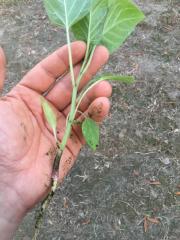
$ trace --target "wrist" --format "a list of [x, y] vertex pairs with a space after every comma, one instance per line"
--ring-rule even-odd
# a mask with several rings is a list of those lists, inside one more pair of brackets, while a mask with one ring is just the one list
[[0, 187], [0, 226], [1, 240], [8, 240], [12, 239], [14, 234], [22, 220], [26, 213], [24, 209], [20, 198], [15, 190], [10, 187], [6, 187], [8, 186], [6, 184], [3, 188], [2, 184]]

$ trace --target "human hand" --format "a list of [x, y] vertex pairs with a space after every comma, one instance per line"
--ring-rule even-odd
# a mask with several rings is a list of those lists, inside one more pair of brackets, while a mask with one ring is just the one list
[[[0, 230], [5, 231], [10, 228], [10, 232], [13, 232], [27, 211], [46, 196], [49, 190], [53, 163], [55, 155], [55, 143], [53, 135], [44, 118], [42, 109], [40, 96], [49, 90], [45, 98], [53, 105], [58, 119], [58, 139], [61, 140], [65, 129], [66, 117], [69, 111], [71, 98], [71, 89], [72, 91], [71, 80], [68, 72], [68, 53], [67, 46], [64, 46], [42, 61], [34, 68], [5, 96], [0, 99]], [[101, 122], [109, 112], [110, 104], [108, 98], [111, 94], [112, 89], [109, 83], [102, 82], [96, 86], [87, 94], [80, 107], [81, 112], [88, 112], [94, 120]], [[59, 170], [59, 176], [60, 182], [65, 177], [70, 169], [73, 165], [80, 150], [85, 143], [80, 126], [74, 126], [71, 137], [68, 141], [67, 146], [63, 154]], [[81, 89], [108, 59], [108, 51], [100, 45], [96, 50], [91, 64], [80, 85]], [[73, 62], [75, 75], [77, 75], [84, 57], [86, 45], [82, 42], [76, 42], [72, 44]], [[0, 50], [0, 88], [2, 88], [5, 74], [5, 62], [3, 53]], [[65, 170], [63, 166], [65, 161], [69, 163], [69, 168]], [[61, 75], [62, 79], [50, 89], [50, 88]], [[8, 222], [12, 223], [10, 227], [5, 224]]]

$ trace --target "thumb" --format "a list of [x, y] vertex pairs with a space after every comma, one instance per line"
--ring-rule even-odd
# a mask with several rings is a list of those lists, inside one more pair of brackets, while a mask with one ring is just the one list
[[2, 91], [4, 83], [5, 78], [5, 74], [6, 70], [5, 71], [6, 65], [6, 61], [4, 52], [2, 48], [0, 46], [0, 92]]

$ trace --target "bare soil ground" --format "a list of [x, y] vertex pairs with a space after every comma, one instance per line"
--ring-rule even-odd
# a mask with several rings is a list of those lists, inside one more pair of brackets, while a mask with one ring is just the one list
[[[76, 165], [57, 193], [45, 219], [39, 239], [48, 240], [129, 240], [180, 240], [180, 198], [174, 194], [180, 190], [180, 0], [138, 0], [136, 1], [146, 14], [146, 21], [137, 27], [135, 32], [117, 53], [112, 55], [109, 62], [102, 71], [108, 72], [132, 74], [136, 75], [137, 83], [131, 86], [113, 84], [114, 92], [112, 99], [112, 112], [102, 127], [101, 139], [101, 145], [95, 154], [86, 148], [81, 154]], [[0, 43], [5, 50], [8, 60], [8, 74], [6, 84], [6, 92], [15, 85], [30, 68], [46, 55], [65, 43], [65, 32], [54, 27], [50, 24], [46, 16], [40, 0], [24, 1], [0, 0]], [[34, 220], [34, 211], [32, 211], [21, 225], [15, 239], [31, 239]], [[148, 227], [146, 233], [144, 227], [145, 215], [151, 217]], [[156, 218], [160, 219], [158, 224], [152, 223]]]

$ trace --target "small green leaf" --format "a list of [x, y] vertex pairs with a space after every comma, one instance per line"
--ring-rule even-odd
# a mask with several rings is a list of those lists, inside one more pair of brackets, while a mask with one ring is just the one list
[[59, 26], [64, 26], [68, 25], [68, 29], [69, 28], [74, 24], [81, 19], [89, 12], [91, 4], [91, 1], [89, 0], [44, 0], [44, 5], [50, 20], [51, 20], [51, 22]]
[[93, 86], [94, 86], [100, 82], [103, 81], [116, 81], [121, 82], [127, 84], [131, 84], [135, 82], [135, 80], [133, 76], [117, 75], [105, 74], [107, 75], [103, 75], [99, 77], [97, 77], [91, 80], [84, 89], [84, 91], [85, 91]]
[[57, 124], [57, 119], [56, 115], [51, 107], [47, 101], [43, 98], [41, 98], [41, 101], [42, 107], [46, 120], [50, 126], [52, 128], [55, 139], [57, 142], [57, 136], [56, 132]]
[[95, 151], [97, 147], [99, 144], [99, 127], [97, 123], [91, 119], [89, 118], [87, 118], [83, 121], [82, 128], [83, 135], [87, 143], [92, 149], [93, 150]]
[[133, 76], [129, 76], [123, 75], [125, 76], [121, 75], [114, 75], [108, 74], [110, 75], [106, 74], [108, 75], [104, 75], [99, 78], [101, 78], [105, 80], [109, 80], [122, 82], [127, 84], [131, 84], [135, 82], [135, 80]]

